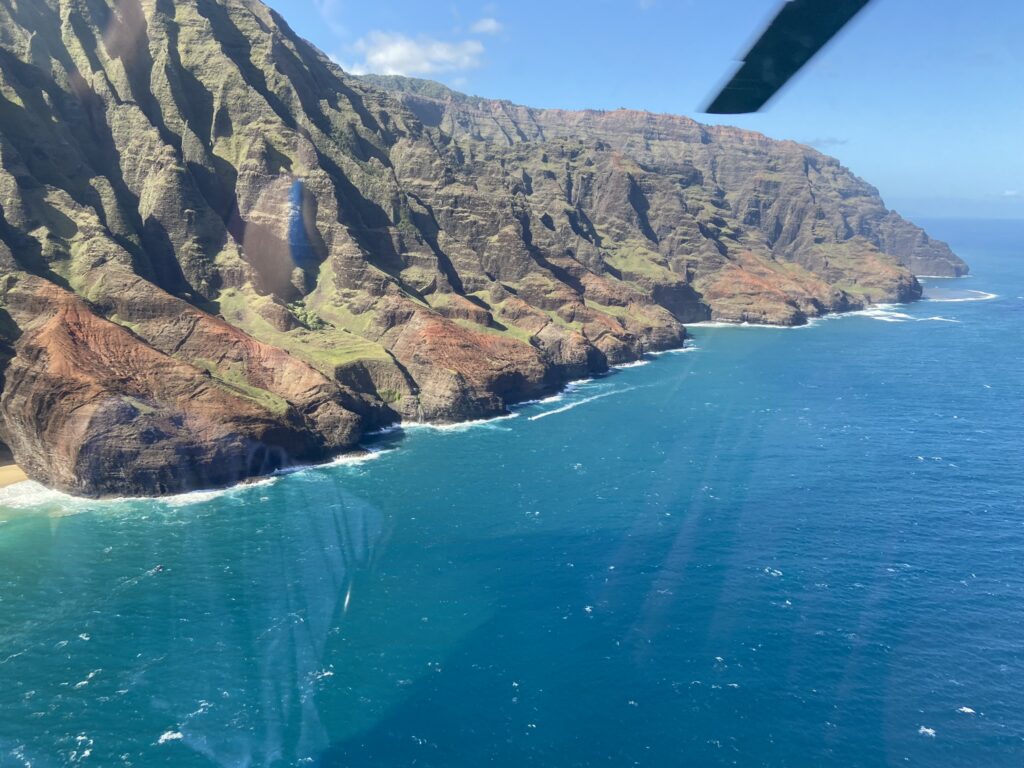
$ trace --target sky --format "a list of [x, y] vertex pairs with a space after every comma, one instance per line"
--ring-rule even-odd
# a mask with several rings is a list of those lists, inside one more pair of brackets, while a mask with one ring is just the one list
[[759, 114], [746, 116], [711, 116], [700, 112], [777, 11], [780, 0], [466, 0], [268, 0], [290, 25], [349, 71], [412, 75], [437, 80], [466, 93], [539, 107], [614, 109], [618, 107], [686, 115], [705, 122], [730, 124], [810, 144], [831, 155], [879, 189], [888, 205], [911, 217], [1024, 218], [1024, 3], [1014, 0], [875, 0]]

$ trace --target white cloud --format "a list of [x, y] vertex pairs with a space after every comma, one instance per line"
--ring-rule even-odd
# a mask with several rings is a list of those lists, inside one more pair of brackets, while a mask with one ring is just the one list
[[486, 17], [478, 20], [470, 27], [471, 31], [476, 34], [498, 34], [503, 28], [503, 24], [493, 17]]
[[1003, 197], [1010, 198], [1016, 198], [1021, 196], [1021, 192], [1018, 190], [1005, 190], [1003, 193]]
[[353, 48], [364, 60], [349, 69], [357, 74], [368, 72], [389, 75], [432, 75], [438, 73], [471, 69], [479, 66], [485, 47], [477, 40], [449, 42], [428, 38], [413, 38], [397, 33], [374, 31], [357, 41]]

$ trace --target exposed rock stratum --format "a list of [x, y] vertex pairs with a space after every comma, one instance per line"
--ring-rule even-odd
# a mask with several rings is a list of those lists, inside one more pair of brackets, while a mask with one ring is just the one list
[[683, 342], [686, 323], [708, 319], [795, 325], [825, 313], [921, 296], [915, 273], [961, 275], [967, 268], [948, 248], [885, 207], [876, 190], [814, 149], [731, 128], [707, 127], [686, 118], [643, 113], [538, 110], [456, 94], [433, 82], [348, 76], [258, 0], [0, 0], [0, 436], [32, 479], [81, 495], [158, 494], [226, 484], [352, 449], [367, 430], [398, 419], [448, 421], [498, 414], [511, 402], [551, 391], [566, 382]]

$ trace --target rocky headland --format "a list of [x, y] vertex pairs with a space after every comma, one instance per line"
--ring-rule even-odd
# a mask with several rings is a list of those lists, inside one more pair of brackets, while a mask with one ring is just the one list
[[568, 381], [683, 343], [687, 322], [709, 320], [796, 325], [819, 315], [921, 296], [915, 274], [960, 276], [968, 267], [945, 246], [885, 207], [876, 190], [834, 160], [806, 146], [672, 116], [643, 113], [540, 110], [458, 94], [435, 83], [401, 78], [351, 77], [294, 33], [279, 15], [256, 0], [36, 0], [0, 0], [0, 438], [30, 478], [85, 496], [152, 495], [223, 485], [353, 449], [366, 431], [397, 420], [452, 421], [500, 414], [509, 403], [553, 391]]

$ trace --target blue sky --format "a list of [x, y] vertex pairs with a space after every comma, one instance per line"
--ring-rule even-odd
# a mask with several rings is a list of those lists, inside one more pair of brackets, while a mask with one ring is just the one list
[[759, 115], [720, 117], [701, 115], [699, 111], [778, 8], [777, 0], [503, 0], [497, 2], [397, 0], [269, 0], [296, 30], [350, 70], [400, 73], [436, 79], [465, 92], [541, 107], [612, 109], [622, 107], [688, 115], [705, 122], [723, 122], [817, 145], [879, 188], [889, 205], [912, 217], [948, 216], [1024, 218], [1024, 2], [1003, 0], [876, 0]]

